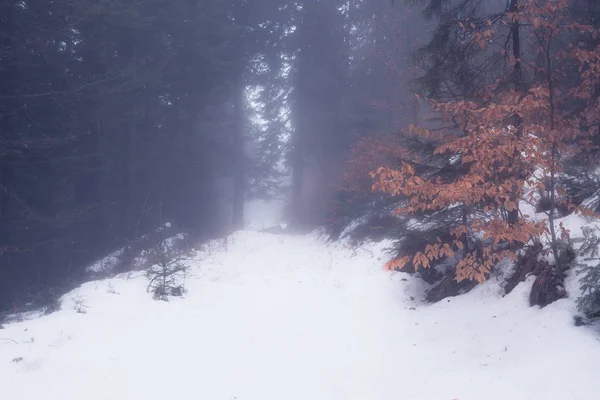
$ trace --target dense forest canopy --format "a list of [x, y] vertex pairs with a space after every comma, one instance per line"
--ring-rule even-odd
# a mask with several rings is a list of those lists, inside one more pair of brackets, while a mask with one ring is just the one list
[[[444, 263], [460, 281], [485, 280], [496, 263], [507, 257], [515, 259], [524, 245], [550, 234], [549, 247], [561, 272], [562, 234], [554, 230], [553, 218], [573, 211], [600, 188], [595, 172], [598, 136], [599, 6], [596, 1], [466, 0], [52, 0], [0, 0], [0, 309], [16, 309], [40, 293], [61, 289], [83, 278], [86, 265], [169, 224], [174, 232], [185, 232], [198, 241], [222, 235], [244, 227], [244, 205], [250, 198], [284, 197], [290, 228], [304, 232], [324, 225], [334, 239], [353, 221], [362, 217], [375, 221], [375, 229], [361, 231], [364, 237], [389, 236], [398, 240], [397, 254], [390, 267], [416, 270]], [[535, 189], [531, 199], [551, 219], [548, 226], [527, 221], [518, 208], [529, 186]], [[430, 268], [428, 280], [441, 278]], [[482, 190], [467, 190], [475, 182]]]

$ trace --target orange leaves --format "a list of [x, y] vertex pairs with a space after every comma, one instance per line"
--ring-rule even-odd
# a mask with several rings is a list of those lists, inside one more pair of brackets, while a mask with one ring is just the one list
[[419, 127], [412, 124], [410, 124], [409, 127], [408, 132], [403, 132], [408, 136], [419, 137], [429, 139], [436, 139], [440, 137], [439, 135], [432, 132], [428, 129], [423, 127]]
[[467, 228], [465, 225], [461, 225], [451, 230], [451, 234], [457, 238], [461, 237], [462, 235], [467, 234]]
[[424, 268], [428, 268], [430, 266], [429, 261], [429, 260], [426, 255], [420, 252], [414, 256], [413, 260], [413, 264], [416, 271], [420, 267]]
[[456, 267], [456, 280], [459, 282], [463, 280], [474, 280], [480, 283], [484, 283], [492, 270], [494, 265], [500, 261], [506, 258], [513, 260], [517, 259], [514, 252], [507, 250], [494, 252], [492, 248], [488, 247], [483, 247], [483, 256], [471, 253], [466, 254]]
[[395, 259], [388, 261], [385, 265], [385, 269], [390, 271], [399, 270], [403, 269], [410, 261], [411, 257], [406, 256], [399, 259]]
[[403, 162], [401, 171], [404, 175], [413, 176], [415, 175], [415, 171], [413, 167], [410, 164]]
[[487, 267], [482, 264], [478, 263], [477, 260], [473, 254], [468, 254], [456, 265], [456, 280], [460, 282], [467, 279], [470, 280], [475, 280], [480, 283], [485, 282], [486, 278], [486, 274], [490, 272], [490, 268]]
[[376, 172], [372, 173], [371, 176], [375, 179], [375, 183], [372, 186], [372, 191], [379, 191], [389, 193], [393, 195], [401, 194], [407, 183], [407, 179], [405, 177], [405, 170], [398, 171], [388, 168], [378, 168]]
[[[519, 203], [528, 191], [532, 197], [535, 190], [556, 192], [561, 199], [567, 196], [557, 186], [545, 187], [544, 180], [547, 175], [561, 173], [560, 167], [564, 157], [573, 157], [585, 144], [590, 143], [589, 136], [600, 123], [600, 102], [597, 97], [597, 89], [600, 84], [600, 47], [593, 49], [575, 45], [568, 48], [550, 45], [560, 31], [570, 30], [597, 37], [599, 31], [588, 26], [572, 24], [566, 17], [569, 2], [565, 0], [547, 1], [521, 0], [517, 8], [494, 20], [460, 21], [461, 36], [482, 47], [493, 45], [500, 24], [508, 25], [518, 21], [525, 24], [542, 47], [551, 50], [553, 69], [547, 71], [544, 63], [530, 65], [521, 60], [523, 69], [529, 68], [537, 77], [527, 90], [506, 90], [506, 81], [501, 79], [476, 93], [475, 97], [451, 102], [430, 101], [431, 107], [449, 127], [435, 132], [412, 125], [408, 127], [405, 137], [430, 144], [432, 149], [425, 155], [402, 151], [395, 153], [402, 162], [393, 165], [381, 163], [370, 170], [375, 181], [371, 189], [402, 197], [405, 202], [396, 214], [432, 214], [441, 210], [464, 209], [463, 219], [449, 222], [454, 228], [444, 242], [431, 243], [410, 255], [386, 264], [387, 269], [400, 269], [411, 263], [416, 268], [429, 268], [444, 259], [457, 258], [456, 280], [469, 279], [484, 282], [496, 263], [505, 258], [515, 259], [515, 253], [506, 249], [519, 247], [548, 232], [548, 226], [543, 222], [533, 222], [519, 214]], [[566, 239], [570, 233], [561, 226], [561, 236]], [[469, 246], [474, 237], [479, 241], [479, 247]], [[574, 112], [574, 104], [586, 109]], [[579, 206], [578, 212], [593, 215]], [[434, 156], [435, 162], [429, 162], [426, 156]]]
[[386, 181], [388, 177], [388, 173], [389, 169], [379, 167], [374, 175], [378, 175], [381, 182], [382, 181]]
[[484, 238], [489, 239], [493, 245], [498, 245], [502, 243], [506, 243], [513, 246], [524, 245], [532, 239], [541, 236], [546, 230], [546, 225], [543, 223], [535, 222], [521, 221], [517, 224], [513, 225], [509, 224], [500, 217], [486, 220], [475, 220], [472, 225], [472, 228], [480, 232], [483, 232]]
[[[519, 176], [532, 176], [534, 171], [543, 161], [543, 153], [548, 150], [543, 141], [546, 136], [546, 128], [535, 121], [529, 123], [529, 115], [534, 113], [536, 118], [547, 110], [546, 103], [550, 93], [545, 87], [538, 87], [529, 92], [526, 96], [511, 90], [493, 97], [488, 95], [484, 105], [469, 101], [441, 103], [432, 102], [432, 106], [446, 119], [458, 123], [458, 131], [445, 132], [437, 138], [433, 154], [454, 159], [453, 165], [461, 166], [461, 173], [451, 178], [422, 175], [414, 168], [422, 161], [410, 153], [403, 154], [403, 163], [396, 169], [386, 167], [378, 168], [372, 175], [375, 180], [373, 189], [396, 195], [401, 195], [407, 200], [405, 205], [397, 210], [397, 214], [410, 214], [436, 211], [458, 206], [480, 211], [480, 216], [469, 215], [464, 223], [451, 230], [452, 240], [446, 243], [441, 242], [431, 243], [412, 255], [388, 262], [385, 268], [394, 270], [403, 268], [411, 262], [415, 269], [428, 268], [444, 259], [457, 258], [456, 280], [471, 279], [482, 283], [492, 270], [495, 264], [505, 257], [514, 258], [514, 253], [503, 250], [506, 245], [517, 247], [542, 234], [546, 228], [543, 224], [521, 221], [513, 226], [499, 215], [518, 210], [518, 201], [522, 196], [525, 181]], [[485, 246], [477, 251], [465, 251], [466, 238], [474, 234], [483, 239]], [[516, 115], [523, 116], [523, 125], [519, 129], [505, 124]], [[432, 137], [429, 131], [410, 126], [409, 135]], [[526, 136], [520, 133], [525, 130], [532, 133]]]
[[435, 244], [433, 245], [427, 245], [425, 248], [425, 253], [428, 259], [435, 260], [433, 259], [438, 259], [440, 255], [440, 248], [439, 244]]
[[[440, 250], [440, 256], [454, 257], [454, 252], [450, 247], [448, 244], [444, 244]], [[462, 247], [462, 242], [461, 245]]]
[[411, 261], [415, 271], [421, 268], [430, 268], [432, 261], [448, 257], [454, 257], [454, 252], [449, 244], [436, 243], [436, 244], [427, 245], [424, 252], [418, 252], [413, 256], [406, 256], [390, 260], [386, 263], [384, 268], [391, 271], [404, 269]]

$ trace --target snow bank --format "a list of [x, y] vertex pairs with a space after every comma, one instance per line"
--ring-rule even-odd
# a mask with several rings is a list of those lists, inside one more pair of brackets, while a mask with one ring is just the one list
[[85, 271], [96, 274], [107, 274], [111, 272], [115, 267], [118, 264], [119, 260], [123, 253], [124, 249], [120, 249], [104, 257], [87, 267]]
[[312, 399], [409, 400], [535, 400], [595, 399], [600, 391], [600, 381], [593, 376], [600, 366], [600, 345], [597, 332], [572, 326], [573, 301], [567, 298], [542, 309], [528, 307], [527, 295], [532, 283], [529, 279], [504, 298], [498, 281], [493, 279], [464, 296], [425, 306], [419, 298], [424, 283], [403, 273], [383, 272], [385, 242], [352, 249], [341, 244], [327, 245], [313, 236], [286, 236], [243, 231], [209, 245], [191, 261], [186, 298], [174, 298], [169, 302], [153, 301], [146, 291], [147, 279], [141, 274], [132, 274], [86, 284], [64, 297], [62, 311], [31, 321], [7, 325], [0, 333], [0, 373], [3, 396], [9, 399], [114, 400], [174, 398], [224, 400]]
[[[135, 266], [143, 266], [147, 265], [147, 256], [149, 251], [155, 246], [161, 246], [163, 251], [167, 251], [178, 246], [178, 243], [186, 239], [186, 235], [181, 233], [174, 234], [170, 231], [172, 227], [172, 223], [168, 222], [149, 235], [142, 235], [132, 246], [137, 247], [131, 258], [132, 265], [126, 269], [135, 269]], [[86, 268], [86, 272], [90, 273], [94, 277], [104, 277], [110, 275], [117, 267], [125, 254], [126, 248], [122, 248], [93, 263]]]

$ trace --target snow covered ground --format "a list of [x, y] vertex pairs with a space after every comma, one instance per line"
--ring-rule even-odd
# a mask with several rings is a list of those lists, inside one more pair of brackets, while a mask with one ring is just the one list
[[495, 278], [464, 296], [433, 305], [420, 303], [421, 282], [402, 273], [392, 274], [382, 271], [384, 244], [367, 246], [355, 251], [340, 244], [326, 245], [313, 236], [285, 236], [246, 231], [234, 234], [227, 242], [215, 242], [193, 260], [187, 296], [166, 302], [154, 301], [146, 291], [147, 280], [142, 274], [89, 283], [65, 296], [62, 311], [37, 319], [9, 325], [0, 331], [0, 397], [13, 400], [130, 400], [134, 399], [271, 400], [359, 399], [364, 400], [594, 400], [600, 394], [600, 344], [597, 331], [573, 326], [574, 301], [566, 298], [542, 310], [528, 307], [527, 296], [531, 280], [522, 284], [505, 298]]

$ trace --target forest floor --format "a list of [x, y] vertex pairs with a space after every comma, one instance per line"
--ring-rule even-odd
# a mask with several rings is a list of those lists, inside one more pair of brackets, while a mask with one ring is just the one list
[[14, 400], [130, 400], [134, 399], [271, 400], [359, 399], [364, 400], [594, 400], [600, 392], [600, 333], [588, 327], [573, 326], [575, 307], [572, 299], [564, 299], [542, 309], [527, 306], [531, 279], [519, 285], [510, 295], [504, 297], [499, 279], [493, 279], [468, 294], [432, 305], [421, 302], [424, 285], [417, 279], [401, 273], [392, 274], [382, 270], [385, 243], [367, 245], [355, 250], [340, 244], [326, 244], [314, 235], [292, 236], [243, 231], [204, 247], [191, 263], [186, 296], [165, 302], [153, 300], [146, 290], [148, 279], [141, 273], [88, 283], [63, 297], [63, 309], [54, 314], [5, 326], [0, 332], [0, 391], [2, 398]]

